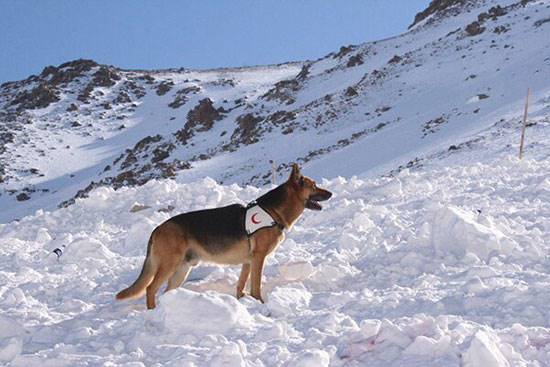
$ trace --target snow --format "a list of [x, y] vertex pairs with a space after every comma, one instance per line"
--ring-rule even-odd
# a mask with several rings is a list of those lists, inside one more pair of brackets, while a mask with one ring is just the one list
[[[68, 208], [56, 209], [56, 203], [102, 175], [103, 167], [146, 134], [170, 135], [174, 129], [169, 118], [182, 119], [198, 100], [207, 96], [217, 103], [246, 95], [249, 103], [234, 110], [191, 146], [174, 151], [182, 159], [228, 141], [236, 117], [245, 110], [266, 114], [284, 106], [259, 100], [277, 81], [296, 76], [303, 64], [203, 71], [158, 71], [154, 77], [172, 79], [176, 86], [164, 97], [149, 92], [125, 122], [129, 128], [119, 132], [109, 119], [87, 126], [97, 114], [77, 116], [83, 127], [79, 134], [47, 126], [58, 119], [63, 127], [76, 116], [55, 110], [32, 111], [38, 121], [29, 127], [32, 144], [46, 146], [46, 158], [37, 157], [31, 146], [12, 147], [16, 177], [11, 189], [30, 183], [52, 191], [16, 206], [11, 195], [1, 196], [0, 229], [0, 365], [17, 366], [274, 366], [549, 366], [550, 354], [550, 95], [547, 74], [548, 27], [533, 28], [533, 22], [548, 16], [548, 1], [534, 1], [488, 24], [511, 26], [510, 31], [497, 35], [489, 29], [477, 38], [446, 34], [476, 19], [478, 13], [497, 3], [504, 5], [512, 1], [482, 1], [473, 10], [429, 26], [424, 22], [402, 36], [359, 46], [340, 59], [329, 56], [311, 63], [310, 77], [294, 97], [300, 125], [306, 127], [320, 114], [336, 110], [337, 118], [314, 129], [282, 135], [275, 131], [260, 142], [193, 163], [193, 169], [181, 172], [175, 180], [153, 180], [140, 187], [97, 188]], [[248, 296], [237, 300], [234, 295], [240, 267], [203, 264], [192, 271], [185, 285], [159, 296], [156, 310], [146, 311], [144, 299], [116, 303], [113, 295], [134, 281], [142, 266], [149, 234], [156, 226], [177, 213], [235, 203], [249, 203], [270, 188], [237, 185], [269, 169], [268, 159], [276, 156], [282, 164], [383, 122], [387, 125], [352, 144], [321, 155], [303, 165], [303, 172], [334, 193], [321, 212], [307, 211], [266, 263], [262, 289], [265, 305]], [[385, 79], [367, 85], [357, 101], [335, 94], [335, 105], [306, 105], [331, 91], [337, 94], [369, 72], [387, 66]], [[517, 158], [526, 85], [533, 89], [523, 160]], [[183, 86], [198, 85], [202, 90], [178, 110], [163, 108]], [[422, 125], [444, 114], [449, 120], [424, 137]], [[363, 53], [364, 64], [348, 69], [344, 66], [351, 55]], [[45, 175], [28, 179], [20, 171], [32, 165]], [[412, 62], [390, 67], [386, 62], [397, 53]], [[390, 101], [392, 109], [378, 115], [372, 111]], [[235, 88], [215, 84], [222, 78], [233, 79]], [[67, 94], [60, 103], [63, 111], [75, 97]], [[69, 144], [73, 149], [48, 149]]]
[[[12, 366], [57, 365], [201, 365], [402, 366], [546, 366], [550, 358], [550, 281], [549, 268], [550, 188], [549, 171], [550, 125], [548, 107], [532, 117], [524, 160], [516, 159], [521, 113], [478, 134], [469, 146], [423, 159], [421, 166], [403, 169], [392, 176], [336, 178], [318, 183], [335, 193], [320, 212], [307, 212], [267, 262], [263, 282], [264, 305], [247, 296], [238, 300], [233, 296], [240, 267], [199, 266], [182, 287], [160, 296], [157, 309], [147, 312], [143, 299], [118, 303], [113, 295], [133, 281], [142, 264], [148, 235], [154, 227], [177, 212], [253, 200], [267, 189], [221, 185], [208, 178], [191, 183], [167, 180], [150, 182], [139, 188], [99, 188], [70, 207], [49, 212], [41, 211], [0, 228], [0, 362]], [[59, 260], [51, 251], [58, 247], [64, 250]], [[176, 208], [172, 214], [160, 210], [170, 205]], [[130, 211], [138, 203], [143, 210]]]

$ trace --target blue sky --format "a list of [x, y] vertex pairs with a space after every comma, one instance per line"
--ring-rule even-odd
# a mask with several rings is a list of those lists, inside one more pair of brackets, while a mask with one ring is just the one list
[[170, 1], [110, 1], [28, 0], [24, 1], [0, 0], [0, 82], [22, 79], [40, 72], [46, 65], [56, 65], [76, 58], [90, 58], [99, 62], [125, 68], [149, 69], [175, 67], [200, 68], [270, 64], [296, 60], [315, 59], [337, 49], [341, 46], [384, 38], [401, 33], [410, 25], [416, 13], [426, 7], [430, 0], [355, 0], [333, 1], [283, 0], [274, 1], [244, 0], [210, 1], [206, 0]]

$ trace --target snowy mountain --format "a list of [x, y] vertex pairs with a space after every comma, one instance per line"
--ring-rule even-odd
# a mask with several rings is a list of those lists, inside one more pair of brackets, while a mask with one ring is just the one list
[[5, 208], [0, 215], [0, 221], [7, 221], [31, 213], [40, 208], [48, 209], [86, 195], [92, 188], [104, 185], [115, 187], [143, 184], [153, 178], [182, 177], [187, 183], [208, 175], [221, 183], [265, 185], [271, 181], [271, 159], [279, 173], [284, 173], [290, 162], [297, 161], [310, 167], [315, 176], [329, 178], [369, 172], [374, 175], [414, 162], [425, 155], [457, 145], [491, 124], [521, 103], [529, 85], [539, 97], [549, 89], [549, 13], [547, 1], [494, 1], [438, 0], [417, 16], [409, 32], [390, 39], [346, 47], [315, 61], [239, 69], [131, 71], [83, 60], [47, 67], [39, 74], [22, 81], [6, 83], [0, 87], [0, 138], [3, 144], [0, 154], [0, 205]]
[[[476, 139], [448, 153], [391, 176], [368, 179], [353, 177], [322, 181], [335, 195], [320, 212], [307, 211], [266, 264], [263, 286], [265, 305], [247, 296], [238, 301], [233, 295], [240, 268], [200, 265], [182, 287], [160, 296], [158, 308], [147, 312], [144, 300], [116, 303], [113, 295], [134, 280], [143, 262], [148, 235], [154, 227], [170, 217], [171, 208], [182, 211], [250, 201], [265, 191], [251, 186], [223, 186], [208, 178], [188, 184], [174, 180], [153, 180], [140, 187], [99, 188], [67, 208], [34, 214], [0, 228], [0, 362], [11, 366], [64, 365], [261, 366], [547, 366], [550, 359], [550, 250], [550, 95], [534, 103], [524, 160], [516, 159], [520, 128], [517, 123], [520, 110], [478, 134]], [[59, 247], [64, 251], [58, 261], [52, 250]]]
[[[1, 191], [0, 230], [0, 365], [255, 366], [549, 366], [550, 356], [550, 36], [550, 1], [495, 1], [437, 0], [416, 17], [408, 33], [390, 39], [348, 47], [315, 61], [243, 69], [131, 71], [80, 60], [45, 69], [40, 75], [0, 87]], [[288, 163], [299, 160], [305, 172], [335, 194], [320, 212], [307, 211], [265, 265], [263, 305], [248, 296], [236, 301], [233, 295], [239, 267], [198, 266], [183, 286], [160, 296], [156, 310], [146, 311], [143, 299], [117, 304], [113, 296], [134, 280], [142, 264], [150, 230], [176, 213], [254, 200], [269, 188], [272, 159], [282, 180], [288, 175]], [[527, 87], [532, 89], [524, 159], [517, 160], [523, 105]], [[57, 248], [63, 251], [59, 259], [52, 251]]]

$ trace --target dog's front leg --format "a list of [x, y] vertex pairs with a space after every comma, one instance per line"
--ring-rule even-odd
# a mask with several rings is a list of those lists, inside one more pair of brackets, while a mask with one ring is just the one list
[[244, 290], [248, 279], [249, 278], [250, 270], [251, 266], [250, 263], [244, 263], [242, 266], [241, 272], [238, 281], [237, 285], [236, 296], [238, 299], [244, 296], [245, 294]]
[[261, 282], [264, 263], [265, 258], [267, 253], [258, 252], [254, 252], [252, 257], [251, 270], [251, 296], [257, 299], [261, 302], [264, 303], [264, 302], [261, 296]]

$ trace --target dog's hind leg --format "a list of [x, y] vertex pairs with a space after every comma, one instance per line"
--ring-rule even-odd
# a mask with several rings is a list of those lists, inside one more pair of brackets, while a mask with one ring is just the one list
[[165, 266], [161, 266], [155, 276], [151, 284], [147, 287], [146, 292], [146, 303], [148, 309], [154, 309], [156, 306], [155, 300], [155, 296], [158, 290], [165, 281], [172, 276], [176, 270], [176, 266], [171, 264], [167, 266], [163, 264]]
[[241, 272], [238, 281], [237, 285], [236, 296], [238, 299], [244, 296], [245, 294], [244, 290], [250, 273], [250, 263], [244, 263], [242, 266]]
[[188, 275], [192, 269], [192, 265], [187, 262], [183, 262], [182, 264], [178, 266], [177, 270], [175, 272], [170, 278], [168, 281], [168, 284], [165, 291], [166, 292], [173, 289], [178, 288], [186, 279]]

